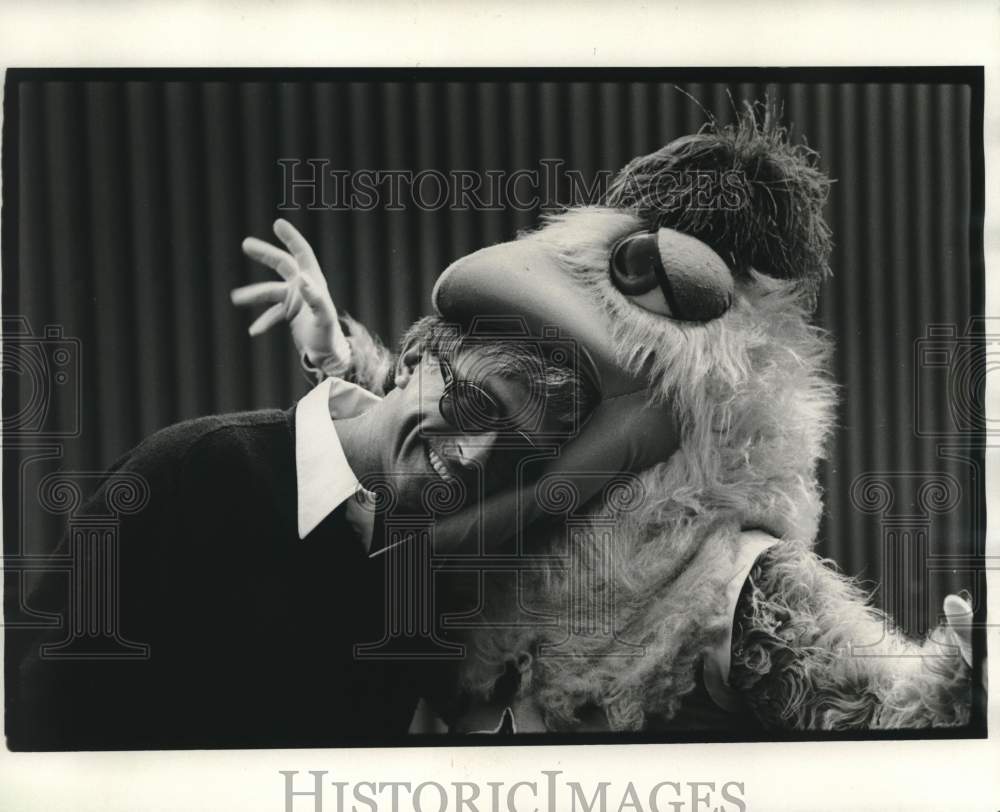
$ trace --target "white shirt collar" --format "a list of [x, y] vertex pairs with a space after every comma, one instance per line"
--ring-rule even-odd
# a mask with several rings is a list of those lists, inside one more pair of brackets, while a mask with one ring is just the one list
[[[355, 385], [336, 378], [328, 378], [319, 384], [298, 402], [295, 417], [298, 534], [303, 539], [345, 501], [359, 493], [364, 497], [369, 495], [361, 486], [345, 455], [333, 421], [334, 417], [343, 418], [356, 416], [380, 401], [379, 397]], [[360, 532], [367, 549], [370, 545], [374, 514], [353, 499], [348, 506], [348, 519]]]

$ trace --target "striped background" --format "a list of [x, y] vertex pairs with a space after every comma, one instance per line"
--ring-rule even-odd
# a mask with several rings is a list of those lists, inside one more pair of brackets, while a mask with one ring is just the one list
[[[280, 331], [252, 342], [245, 333], [251, 317], [229, 305], [229, 288], [269, 277], [241, 257], [239, 243], [246, 234], [267, 237], [283, 193], [279, 159], [321, 158], [337, 169], [538, 170], [542, 159], [561, 159], [588, 178], [701, 126], [707, 114], [669, 81], [508, 81], [342, 81], [243, 81], [228, 74], [222, 81], [86, 81], [22, 74], [8, 82], [4, 149], [16, 144], [16, 209], [5, 205], [5, 251], [3, 315], [26, 317], [36, 334], [51, 323], [80, 340], [80, 436], [61, 440], [62, 459], [17, 467], [29, 451], [9, 449], [5, 472], [7, 530], [21, 533], [27, 550], [48, 549], [62, 520], [37, 508], [30, 493], [46, 470], [101, 470], [144, 435], [171, 422], [203, 413], [289, 404], [305, 390], [287, 335]], [[835, 376], [842, 386], [841, 423], [822, 474], [828, 506], [820, 547], [847, 571], [875, 581], [886, 575], [881, 538], [900, 524], [882, 597], [911, 629], [926, 623], [947, 590], [976, 585], [961, 561], [940, 557], [970, 553], [983, 533], [976, 451], [941, 457], [942, 437], [917, 437], [916, 428], [953, 426], [949, 403], [973, 410], [980, 383], [962, 364], [979, 356], [960, 341], [935, 338], [930, 366], [918, 367], [915, 353], [930, 324], [952, 324], [961, 332], [982, 307], [981, 265], [969, 265], [975, 224], [972, 121], [977, 103], [974, 91], [951, 74], [942, 81], [794, 81], [778, 73], [773, 83], [677, 82], [681, 88], [721, 121], [731, 120], [734, 100], [761, 99], [768, 91], [784, 104], [784, 121], [821, 153], [823, 167], [836, 179], [827, 213], [835, 234], [834, 277], [824, 288], [818, 318], [837, 338]], [[337, 302], [391, 342], [429, 306], [429, 291], [437, 273], [455, 258], [535, 224], [538, 212], [415, 211], [297, 211], [286, 214], [314, 244]], [[958, 485], [957, 501], [921, 525], [920, 488], [945, 475]], [[33, 396], [23, 374], [4, 377], [6, 415]], [[880, 490], [856, 482], [868, 471], [895, 489], [889, 520], [877, 511]], [[52, 392], [51, 425], [72, 424], [77, 406], [59, 390]], [[930, 581], [920, 578], [922, 544], [933, 558]], [[9, 496], [14, 485], [23, 496], [23, 511]], [[906, 610], [893, 594], [916, 602]]]

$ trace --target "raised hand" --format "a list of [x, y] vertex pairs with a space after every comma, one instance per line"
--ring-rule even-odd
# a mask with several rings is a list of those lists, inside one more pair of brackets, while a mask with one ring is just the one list
[[294, 342], [300, 355], [305, 355], [311, 364], [333, 375], [347, 368], [351, 361], [351, 348], [340, 325], [336, 308], [313, 250], [297, 229], [284, 219], [277, 219], [273, 225], [274, 233], [287, 249], [283, 250], [254, 237], [246, 237], [241, 246], [246, 256], [273, 269], [283, 280], [255, 283], [231, 290], [231, 302], [240, 307], [270, 305], [249, 327], [250, 336], [260, 335], [282, 321], [289, 322]]

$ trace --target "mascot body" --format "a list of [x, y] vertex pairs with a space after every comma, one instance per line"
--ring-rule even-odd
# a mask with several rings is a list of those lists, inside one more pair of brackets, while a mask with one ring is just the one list
[[[968, 661], [969, 608], [961, 599], [945, 601], [951, 620], [923, 641], [908, 640], [871, 606], [867, 595], [813, 552], [823, 504], [816, 473], [834, 420], [835, 388], [827, 372], [832, 342], [810, 320], [820, 282], [827, 273], [831, 239], [821, 213], [829, 186], [809, 150], [789, 145], [784, 130], [748, 111], [734, 126], [708, 128], [631, 162], [613, 181], [603, 205], [570, 209], [517, 240], [485, 249], [455, 263], [439, 282], [435, 302], [444, 317], [454, 316], [492, 277], [522, 298], [531, 294], [531, 282], [518, 292], [517, 273], [547, 275], [583, 298], [595, 316], [583, 343], [641, 389], [604, 392], [607, 402], [629, 397], [634, 401], [611, 421], [592, 420], [575, 444], [597, 443], [603, 450], [592, 464], [635, 473], [638, 499], [624, 500], [613, 488], [577, 493], [571, 520], [533, 526], [526, 547], [542, 562], [502, 591], [487, 592], [487, 624], [466, 635], [470, 653], [459, 674], [458, 702], [446, 701], [453, 730], [648, 730], [676, 728], [855, 729], [955, 726], [967, 722], [971, 700]], [[525, 622], [524, 616], [607, 618], [610, 610], [612, 633]], [[385, 363], [378, 353], [355, 352], [355, 375], [370, 380]], [[648, 433], [650, 415], [669, 425], [669, 440]], [[352, 328], [357, 347], [372, 345], [356, 323]]]
[[[813, 288], [797, 279], [775, 279], [750, 268], [736, 278], [731, 306], [719, 317], [696, 322], [678, 320], [639, 307], [615, 286], [607, 269], [616, 243], [656, 226], [634, 211], [605, 207], [568, 211], [521, 240], [534, 242], [607, 313], [619, 364], [648, 380], [651, 400], [671, 408], [679, 442], [669, 457], [640, 471], [637, 485], [641, 495], [623, 507], [614, 491], [575, 511], [572, 533], [562, 526], [528, 544], [531, 552], [549, 552], [558, 563], [522, 579], [520, 589], [494, 600], [489, 626], [472, 634], [474, 655], [463, 676], [466, 690], [492, 707], [511, 702], [518, 730], [639, 729], [756, 726], [799, 729], [896, 728], [963, 724], [969, 705], [967, 670], [946, 628], [921, 645], [901, 637], [867, 602], [867, 595], [812, 552], [823, 507], [816, 470], [832, 425], [835, 397], [826, 369], [831, 347], [828, 337], [809, 323]], [[613, 617], [614, 634], [566, 634], [565, 627], [523, 623], [523, 609], [545, 616]], [[592, 514], [590, 531], [579, 516]], [[642, 648], [629, 654], [622, 643]], [[614, 526], [612, 540], [601, 529]]]

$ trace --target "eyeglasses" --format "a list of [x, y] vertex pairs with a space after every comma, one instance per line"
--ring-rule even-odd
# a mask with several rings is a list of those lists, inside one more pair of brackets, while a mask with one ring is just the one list
[[522, 430], [514, 428], [505, 408], [492, 394], [477, 384], [457, 377], [450, 363], [439, 355], [437, 359], [445, 389], [439, 399], [439, 410], [443, 418], [452, 426], [461, 431], [480, 432], [496, 432], [508, 439], [514, 439], [517, 446], [536, 447], [536, 443]]

